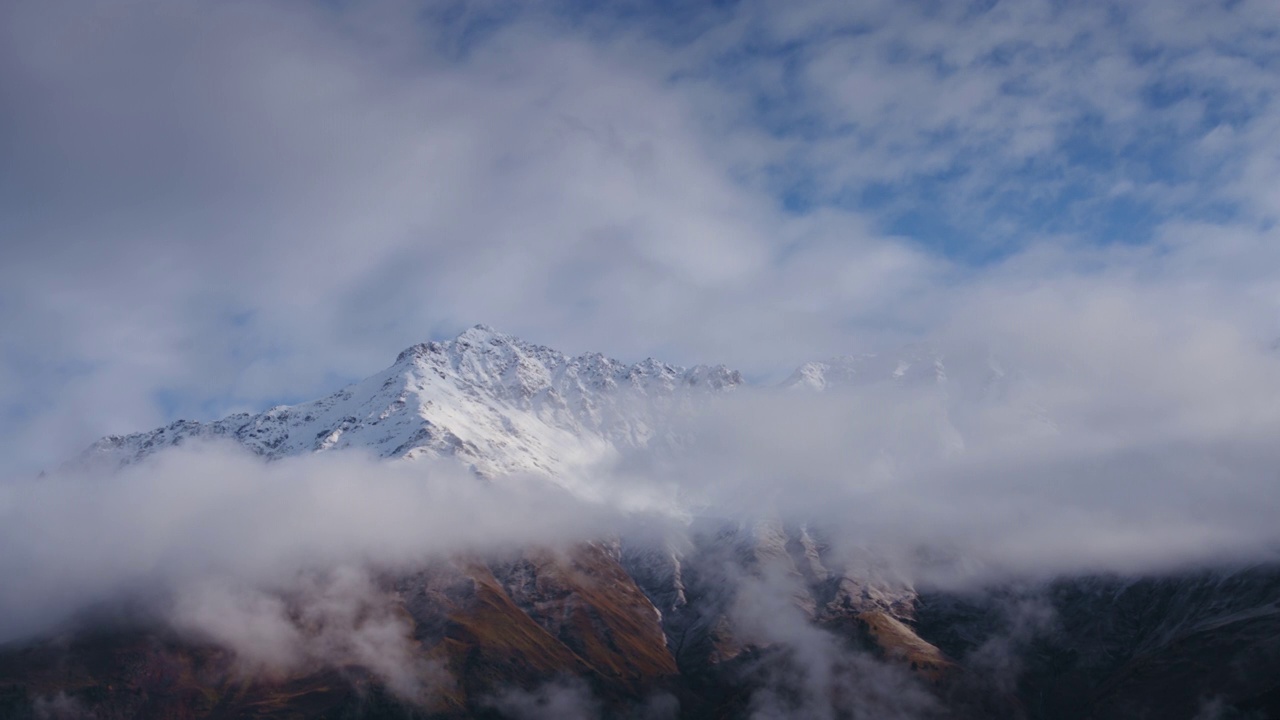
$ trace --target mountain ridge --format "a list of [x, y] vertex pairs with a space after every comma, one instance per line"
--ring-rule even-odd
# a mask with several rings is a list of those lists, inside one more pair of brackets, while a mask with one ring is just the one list
[[227, 438], [268, 459], [357, 446], [383, 458], [456, 457], [484, 476], [531, 470], [553, 476], [602, 459], [616, 447], [645, 446], [658, 430], [651, 421], [655, 411], [669, 411], [694, 394], [727, 392], [742, 384], [741, 374], [722, 365], [674, 366], [651, 358], [630, 365], [594, 352], [573, 357], [478, 324], [450, 340], [416, 344], [401, 352], [390, 367], [318, 400], [274, 407], [258, 414], [238, 413], [210, 422], [180, 420], [150, 431], [110, 436], [93, 443], [82, 455], [79, 462], [96, 467], [112, 467], [136, 462], [156, 451], [193, 439]]

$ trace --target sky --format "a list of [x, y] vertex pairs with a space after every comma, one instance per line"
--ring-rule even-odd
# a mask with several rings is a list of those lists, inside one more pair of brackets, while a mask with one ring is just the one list
[[0, 476], [24, 476], [58, 464], [101, 436], [317, 397], [387, 366], [402, 348], [480, 323], [569, 352], [600, 351], [620, 359], [726, 363], [766, 382], [811, 359], [920, 341], [989, 345], [1031, 367], [1062, 367], [1187, 408], [1198, 398], [1244, 398], [1264, 404], [1280, 391], [1258, 367], [1280, 338], [1280, 5], [1266, 1], [986, 2], [383, 2], [282, 0], [63, 2], [11, 0], [0, 5]]

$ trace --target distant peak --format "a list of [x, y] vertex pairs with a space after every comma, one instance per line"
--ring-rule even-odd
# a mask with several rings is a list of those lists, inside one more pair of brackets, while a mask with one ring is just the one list
[[421, 343], [408, 348], [399, 354], [397, 362], [435, 353], [452, 351], [465, 352], [472, 348], [479, 348], [490, 345], [526, 346], [527, 343], [511, 335], [497, 331], [489, 325], [477, 324], [463, 331], [450, 340]]
[[487, 324], [477, 324], [457, 335], [458, 338], [473, 337], [506, 336]]
[[523, 345], [528, 344], [519, 338], [496, 330], [490, 326], [482, 324], [477, 324], [459, 333], [452, 342], [456, 346], [464, 347], [470, 344], [506, 344]]

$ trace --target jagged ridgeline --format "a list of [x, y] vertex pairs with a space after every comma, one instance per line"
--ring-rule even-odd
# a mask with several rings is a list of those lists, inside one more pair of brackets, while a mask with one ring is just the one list
[[[304, 588], [279, 587], [267, 598], [308, 653], [283, 663], [246, 666], [234, 647], [153, 619], [143, 608], [97, 608], [45, 636], [0, 647], [0, 718], [607, 717], [1089, 718], [1280, 717], [1280, 574], [1272, 567], [1251, 567], [1156, 578], [1078, 577], [963, 594], [918, 588], [875, 552], [836, 543], [830, 521], [730, 516], [705, 507], [650, 523], [638, 522], [578, 543], [447, 554], [410, 568], [373, 567], [354, 577], [317, 569]], [[721, 366], [676, 367], [653, 359], [630, 365], [595, 354], [573, 357], [478, 326], [449, 341], [423, 344], [404, 350], [390, 368], [321, 400], [203, 423], [181, 421], [150, 432], [102, 439], [69, 465], [73, 471], [107, 474], [196, 440], [222, 440], [269, 460], [351, 449], [389, 460], [457, 460], [482, 482], [517, 473], [543, 478], [575, 496], [593, 493], [591, 469], [633, 451], [672, 452], [688, 440], [678, 419], [747, 389], [740, 373]], [[957, 368], [931, 348], [914, 347], [892, 356], [862, 355], [803, 365], [784, 385], [791, 392], [830, 392], [862, 384], [904, 385], [935, 394], [1006, 395], [1016, 374], [989, 358]], [[963, 447], [964, 437], [943, 414], [939, 419], [940, 453]], [[1031, 415], [1026, 421], [1052, 428], [1050, 419]]]

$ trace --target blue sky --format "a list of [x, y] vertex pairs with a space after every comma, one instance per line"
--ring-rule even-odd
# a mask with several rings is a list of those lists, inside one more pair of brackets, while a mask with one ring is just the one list
[[481, 322], [571, 352], [598, 350], [621, 358], [730, 363], [757, 377], [774, 377], [809, 359], [915, 341], [991, 343], [1035, 362], [1067, 352], [1089, 367], [1101, 336], [1133, 358], [1158, 356], [1171, 339], [1239, 337], [1266, 347], [1275, 339], [1280, 273], [1275, 226], [1280, 209], [1280, 9], [1272, 2], [799, 2], [795, 3], [211, 2], [120, 1], [109, 6], [17, 0], [0, 9], [0, 429], [5, 468], [17, 473], [51, 465], [99, 436], [316, 396], [387, 365], [403, 347]]

